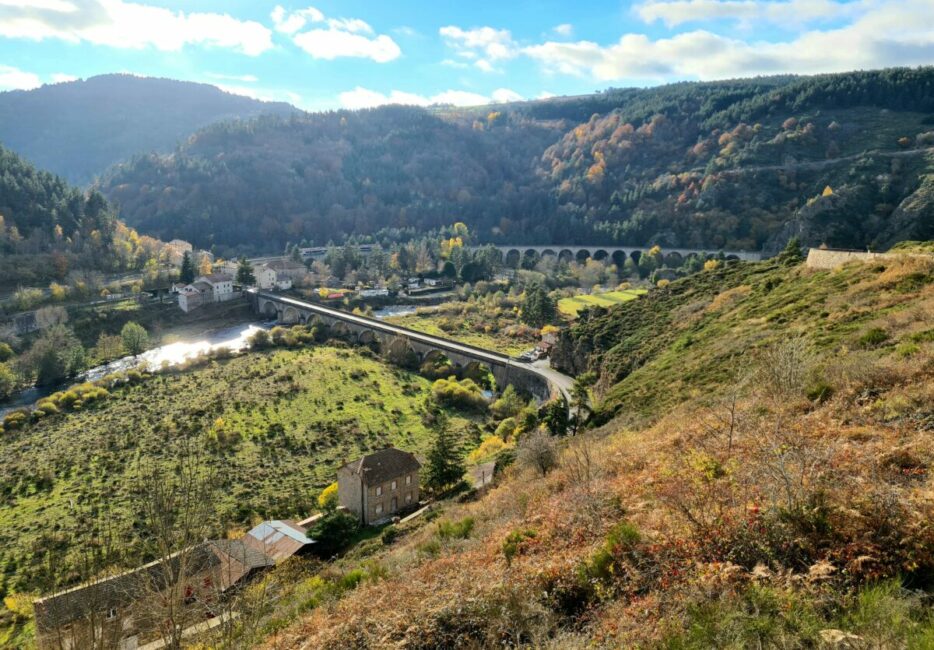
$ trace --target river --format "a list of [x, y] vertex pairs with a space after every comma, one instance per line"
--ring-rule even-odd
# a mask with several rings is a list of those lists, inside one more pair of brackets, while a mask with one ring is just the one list
[[170, 343], [153, 348], [137, 356], [128, 356], [91, 368], [75, 378], [59, 385], [29, 388], [18, 393], [0, 406], [0, 417], [13, 409], [31, 405], [39, 399], [73, 384], [85, 381], [94, 381], [108, 374], [126, 370], [143, 365], [155, 370], [167, 365], [176, 365], [210, 351], [224, 348], [236, 351], [248, 347], [250, 338], [257, 330], [271, 328], [271, 323], [249, 322], [206, 332], [189, 340]]
[[[274, 323], [248, 322], [220, 329], [208, 331], [189, 340], [173, 342], [153, 348], [136, 357], [128, 356], [91, 368], [77, 377], [58, 385], [30, 388], [19, 392], [0, 405], [0, 417], [14, 409], [32, 405], [41, 398], [79, 382], [96, 380], [111, 373], [122, 371], [144, 365], [156, 371], [166, 365], [172, 366], [210, 351], [224, 348], [236, 351], [248, 347], [250, 337], [260, 329], [269, 329]], [[395, 316], [403, 316], [415, 313], [417, 307], [410, 305], [389, 305], [374, 311], [373, 316], [379, 319]]]

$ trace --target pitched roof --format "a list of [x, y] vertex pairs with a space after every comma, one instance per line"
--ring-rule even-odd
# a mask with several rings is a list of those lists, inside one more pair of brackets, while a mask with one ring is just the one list
[[262, 522], [247, 533], [243, 538], [244, 543], [261, 552], [277, 562], [287, 558], [315, 543], [313, 539], [306, 536], [306, 529], [293, 521], [272, 520]]
[[303, 270], [307, 267], [303, 264], [290, 259], [278, 259], [266, 262], [266, 267], [276, 270], [296, 270], [301, 269]]
[[223, 282], [228, 282], [233, 280], [232, 276], [228, 274], [220, 273], [214, 273], [207, 275], [198, 277], [197, 280], [205, 280], [212, 283]]
[[346, 464], [341, 469], [347, 469], [356, 474], [362, 475], [365, 484], [374, 485], [418, 470], [422, 466], [412, 453], [393, 448], [387, 448], [373, 453]]

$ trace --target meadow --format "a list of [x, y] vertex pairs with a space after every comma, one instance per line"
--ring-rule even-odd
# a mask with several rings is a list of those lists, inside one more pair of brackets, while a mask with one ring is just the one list
[[[392, 367], [368, 351], [323, 344], [317, 347], [250, 353], [183, 371], [171, 371], [112, 389], [108, 397], [68, 413], [48, 416], [5, 434], [0, 449], [0, 597], [12, 592], [42, 593], [81, 579], [86, 552], [105, 543], [121, 553], [115, 564], [132, 566], [138, 558], [139, 496], [134, 492], [141, 469], [176, 461], [183, 448], [194, 449], [204, 466], [216, 471], [219, 485], [214, 532], [219, 536], [263, 518], [301, 518], [313, 512], [319, 491], [334, 480], [336, 467], [365, 453], [391, 444], [423, 455], [433, 437], [423, 418], [431, 391], [431, 381]], [[483, 418], [451, 412], [450, 424], [463, 438], [478, 442]]]
[[572, 297], [562, 298], [558, 303], [559, 313], [572, 318], [576, 318], [581, 310], [593, 307], [610, 307], [632, 301], [647, 293], [646, 289], [626, 289], [597, 294], [583, 294]]

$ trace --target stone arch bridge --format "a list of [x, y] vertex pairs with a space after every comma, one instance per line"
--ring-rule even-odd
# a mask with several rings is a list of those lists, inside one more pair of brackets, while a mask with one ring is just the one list
[[262, 291], [251, 289], [246, 292], [256, 313], [269, 319], [274, 319], [283, 324], [301, 324], [319, 322], [326, 324], [334, 331], [365, 345], [376, 345], [383, 351], [391, 350], [391, 346], [406, 345], [416, 354], [420, 363], [441, 352], [458, 368], [485, 368], [491, 371], [499, 388], [509, 385], [528, 392], [542, 401], [561, 395], [570, 400], [570, 390], [573, 383], [572, 379], [550, 368], [537, 366], [517, 360], [507, 355], [424, 333], [321, 305]]
[[[527, 246], [517, 245], [496, 245], [495, 248], [500, 251], [506, 266], [517, 266], [523, 259], [530, 258], [537, 260], [551, 255], [559, 260], [583, 262], [588, 259], [602, 260], [607, 259], [620, 266], [628, 259], [638, 262], [639, 257], [652, 247], [643, 247], [592, 245], [531, 245]], [[705, 259], [716, 256], [722, 252], [727, 259], [735, 259], [747, 261], [761, 261], [764, 256], [762, 252], [744, 251], [726, 251], [683, 248], [662, 248], [662, 256], [671, 263], [679, 264], [690, 257], [699, 257]]]

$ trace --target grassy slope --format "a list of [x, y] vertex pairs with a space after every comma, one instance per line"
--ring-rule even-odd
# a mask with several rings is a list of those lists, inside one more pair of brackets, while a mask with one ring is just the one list
[[[544, 479], [522, 466], [511, 467], [489, 495], [473, 503], [444, 506], [443, 519], [475, 518], [474, 530], [465, 540], [441, 540], [434, 522], [408, 530], [391, 546], [369, 545], [366, 564], [354, 556], [327, 569], [333, 577], [364, 565], [369, 578], [353, 591], [316, 601], [302, 619], [268, 639], [267, 648], [430, 647], [481, 647], [498, 644], [553, 648], [634, 647], [698, 648], [723, 647], [824, 647], [827, 629], [856, 635], [865, 647], [932, 647], [934, 627], [924, 592], [901, 591], [890, 576], [903, 576], [913, 587], [930, 588], [934, 561], [934, 538], [927, 523], [934, 512], [930, 475], [934, 454], [928, 430], [934, 421], [934, 337], [934, 263], [901, 261], [851, 266], [831, 273], [764, 264], [696, 276], [692, 283], [616, 310], [619, 314], [658, 300], [679, 311], [664, 322], [657, 304], [653, 341], [645, 340], [647, 364], [609, 391], [611, 398], [652, 411], [651, 423], [630, 430], [622, 418], [566, 443], [559, 467]], [[747, 385], [738, 402], [734, 435], [726, 436], [727, 403], [710, 398], [727, 388], [726, 372], [709, 367], [757, 345], [784, 340], [800, 330], [816, 355], [813, 364], [833, 390], [832, 398], [818, 405], [796, 392], [780, 399], [762, 378]], [[890, 338], [876, 347], [854, 350], [856, 341], [870, 326], [884, 329]], [[511, 564], [503, 556], [504, 540], [514, 532], [529, 531]], [[733, 363], [751, 371], [763, 366], [749, 354]], [[608, 532], [624, 520], [638, 533], [618, 532], [608, 541]], [[778, 283], [768, 291], [751, 288], [768, 279]]]
[[[185, 430], [200, 440], [221, 418], [224, 430], [241, 432], [242, 441], [226, 451], [207, 452], [207, 461], [221, 468], [224, 498], [218, 505], [220, 521], [231, 527], [248, 523], [254, 515], [281, 517], [308, 515], [320, 489], [335, 479], [335, 467], [365, 451], [392, 444], [421, 453], [427, 450], [429, 434], [420, 417], [431, 382], [349, 349], [322, 347], [250, 354], [189, 371], [152, 378], [139, 385], [119, 388], [96, 408], [44, 420], [5, 438], [0, 446], [0, 568], [3, 591], [49, 589], [42, 563], [55, 559], [58, 581], [73, 580], [73, 552], [89, 540], [93, 532], [73, 521], [70, 504], [97, 511], [112, 526], [119, 542], [132, 548], [132, 510], [129, 493], [137, 466], [166, 461]], [[454, 416], [454, 426], [462, 430], [469, 422]]]
[[[727, 379], [738, 367], [750, 364], [760, 349], [790, 336], [803, 335], [814, 348], [822, 351], [859, 347], [859, 337], [871, 327], [893, 328], [917, 314], [917, 289], [934, 276], [923, 260], [907, 260], [897, 264], [857, 264], [832, 271], [807, 269], [804, 265], [790, 269], [775, 261], [757, 264], [738, 264], [677, 281], [665, 288], [656, 290], [646, 299], [589, 319], [570, 332], [563, 342], [566, 350], [591, 351], [590, 366], [601, 372], [601, 409], [606, 417], [621, 411], [649, 415], [655, 409], [674, 405]], [[893, 331], [885, 346], [893, 348], [900, 337]]]
[[387, 322], [430, 334], [448, 338], [490, 350], [512, 355], [517, 355], [534, 347], [538, 339], [532, 335], [515, 336], [508, 328], [518, 322], [514, 313], [508, 312], [500, 308], [495, 308], [493, 314], [483, 312], [474, 305], [465, 305], [461, 303], [446, 303], [437, 307], [420, 309], [417, 314], [386, 318]]
[[600, 294], [583, 294], [578, 296], [563, 298], [558, 302], [558, 308], [561, 313], [571, 317], [577, 317], [580, 311], [594, 306], [609, 307], [632, 301], [647, 292], [641, 289], [631, 290], [613, 291]]

